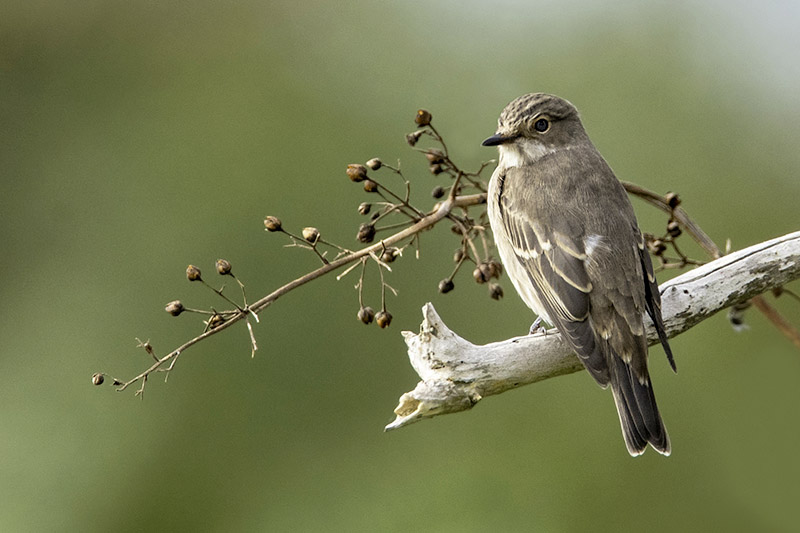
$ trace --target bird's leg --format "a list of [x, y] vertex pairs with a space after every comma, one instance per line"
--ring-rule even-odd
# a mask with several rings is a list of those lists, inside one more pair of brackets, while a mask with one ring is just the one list
[[546, 334], [546, 328], [542, 326], [541, 327], [542, 317], [540, 316], [536, 318], [536, 319], [530, 327], [529, 332], [530, 335], [533, 335], [537, 333]]

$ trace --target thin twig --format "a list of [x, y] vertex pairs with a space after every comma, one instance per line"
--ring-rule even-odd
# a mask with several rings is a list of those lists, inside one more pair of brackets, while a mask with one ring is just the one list
[[[714, 259], [718, 259], [723, 255], [718, 247], [714, 242], [688, 215], [680, 206], [671, 207], [665, 197], [632, 183], [621, 182], [628, 192], [638, 197], [670, 214], [686, 232], [690, 234], [701, 247]], [[763, 297], [758, 296], [751, 299], [756, 308], [785, 336], [800, 349], [800, 334], [776, 309], [769, 305]]]
[[622, 184], [628, 193], [636, 196], [667, 213], [672, 215], [681, 227], [690, 234], [707, 253], [715, 260], [723, 255], [715, 243], [688, 215], [679, 205], [672, 209], [665, 197], [638, 185], [622, 180]]
[[238, 311], [235, 315], [213, 328], [209, 329], [196, 337], [186, 342], [174, 350], [160, 358], [151, 366], [130, 380], [122, 383], [116, 389], [121, 392], [134, 383], [145, 379], [150, 374], [195, 344], [230, 327], [252, 313], [258, 314], [283, 295], [332, 271], [354, 262], [413, 236], [431, 227], [449, 215], [453, 209], [458, 208], [483, 204], [486, 200], [485, 194], [473, 194], [447, 199], [440, 203], [438, 208], [424, 217], [412, 226], [398, 232], [377, 243], [354, 252], [322, 266], [286, 284], [260, 299], [249, 306]]
[[774, 307], [769, 304], [763, 296], [759, 295], [751, 299], [752, 304], [768, 318], [782, 334], [788, 338], [799, 350], [800, 348], [800, 332], [789, 323]]

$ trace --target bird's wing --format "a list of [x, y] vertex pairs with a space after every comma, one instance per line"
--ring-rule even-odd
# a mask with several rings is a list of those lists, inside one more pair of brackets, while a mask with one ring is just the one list
[[[535, 219], [527, 208], [501, 192], [499, 196], [499, 209], [504, 229], [515, 258], [527, 274], [540, 302], [554, 324], [575, 350], [578, 356], [597, 382], [604, 386], [609, 383], [609, 371], [601, 347], [597, 344], [590, 321], [590, 294], [594, 286], [585, 267], [586, 255], [581, 237], [584, 232], [578, 228], [569, 228], [571, 217], [560, 217], [551, 225], [544, 226]], [[507, 182], [524, 178], [516, 168], [511, 168], [498, 178]], [[523, 203], [529, 207], [529, 197]], [[577, 238], [569, 237], [577, 234]]]
[[643, 237], [639, 234], [638, 248], [640, 260], [645, 274], [644, 284], [645, 286], [645, 299], [647, 312], [654, 324], [663, 348], [673, 371], [677, 371], [676, 366], [672, 352], [668, 342], [666, 333], [662, 318], [660, 294], [654, 272], [650, 256], [646, 249]]
[[[547, 191], [536, 191], [532, 186], [523, 187], [517, 204], [506, 194], [499, 194], [499, 209], [504, 229], [515, 258], [526, 272], [543, 308], [595, 380], [602, 386], [611, 384], [628, 450], [633, 455], [641, 454], [649, 441], [658, 451], [668, 454], [670, 449], [669, 439], [657, 408], [647, 369], [647, 344], [641, 315], [648, 310], [657, 326], [662, 331], [657, 287], [632, 208], [623, 189], [609, 167], [601, 167], [595, 175], [595, 187], [613, 187], [617, 189], [603, 205], [572, 199], [547, 197]], [[501, 178], [511, 181], [528, 177], [520, 169], [510, 168]], [[610, 214], [596, 209], [610, 210]]]

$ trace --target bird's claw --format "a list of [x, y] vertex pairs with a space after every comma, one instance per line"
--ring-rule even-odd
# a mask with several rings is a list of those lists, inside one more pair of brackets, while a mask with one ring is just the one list
[[541, 317], [537, 317], [533, 324], [530, 327], [529, 331], [529, 335], [534, 335], [541, 332], [542, 335], [546, 335], [546, 328], [543, 326], [541, 326], [542, 319]]

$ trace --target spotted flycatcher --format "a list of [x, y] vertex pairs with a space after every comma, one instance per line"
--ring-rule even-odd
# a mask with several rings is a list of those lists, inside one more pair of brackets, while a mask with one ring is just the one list
[[524, 95], [511, 102], [501, 113], [496, 134], [483, 141], [483, 146], [499, 146], [499, 163], [490, 180], [488, 192], [489, 219], [499, 254], [508, 274], [521, 298], [542, 320], [555, 326], [597, 383], [603, 387], [611, 386], [627, 448], [633, 457], [643, 453], [648, 443], [661, 454], [670, 455], [670, 441], [658, 410], [647, 367], [647, 341], [643, 320], [644, 312], [651, 317], [673, 370], [675, 365], [662, 322], [659, 291], [645, 243], [626, 192], [585, 132], [574, 105], [556, 96], [538, 93]]

